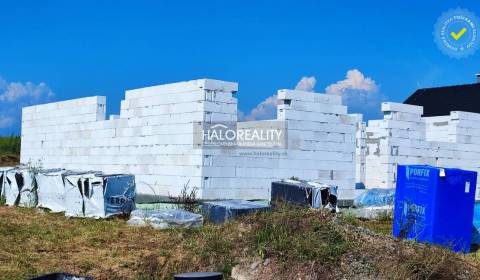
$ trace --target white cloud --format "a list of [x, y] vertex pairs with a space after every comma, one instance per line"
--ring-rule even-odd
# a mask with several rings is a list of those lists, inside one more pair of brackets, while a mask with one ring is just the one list
[[381, 117], [380, 104], [385, 98], [380, 92], [378, 84], [373, 79], [364, 76], [364, 74], [357, 69], [352, 69], [347, 71], [346, 78], [330, 85], [325, 88], [326, 94], [342, 95], [343, 104], [347, 105], [350, 113], [361, 113], [364, 115], [364, 119], [368, 119]]
[[244, 116], [243, 119], [244, 120], [248, 121], [259, 120], [276, 119], [276, 110], [278, 101], [277, 99], [277, 95], [274, 95], [269, 97], [256, 106], [255, 108], [251, 110], [249, 114]]
[[[278, 105], [277, 95], [272, 95], [260, 103], [247, 114], [247, 115], [240, 111], [238, 113], [238, 119], [244, 121], [263, 120], [276, 119], [277, 114], [277, 103]], [[316, 78], [312, 76], [313, 77], [308, 77], [304, 76], [306, 77], [302, 77], [295, 87], [296, 90], [309, 91], [313, 91], [316, 83]]]
[[313, 77], [302, 77], [300, 81], [297, 84], [295, 88], [295, 90], [309, 91], [313, 91], [316, 84], [316, 78], [312, 76]]
[[346, 79], [337, 82], [326, 87], [326, 94], [336, 94], [341, 95], [349, 90], [359, 90], [367, 92], [374, 92], [378, 91], [378, 87], [375, 81], [370, 78], [366, 77], [357, 69], [351, 69], [353, 70], [348, 70], [346, 75]]
[[[380, 92], [380, 87], [371, 77], [366, 77], [362, 72], [357, 69], [352, 69], [347, 71], [345, 79], [336, 82], [326, 87], [325, 90], [326, 94], [342, 95], [343, 104], [348, 106], [350, 113], [362, 113], [365, 120], [376, 118], [381, 118], [380, 103], [386, 99]], [[239, 111], [238, 116], [239, 120], [255, 120], [276, 119], [277, 96], [273, 95], [264, 100], [247, 114]], [[313, 91], [317, 81], [315, 77], [310, 77], [304, 76], [297, 84], [295, 89], [305, 91]]]
[[0, 76], [0, 111], [3, 115], [0, 115], [0, 134], [18, 133], [21, 116], [21, 111], [22, 107], [32, 105], [49, 101], [53, 98], [54, 94], [47, 84], [43, 82], [37, 84], [30, 82], [23, 83], [17, 82], [8, 82]]
[[32, 98], [35, 100], [45, 97], [52, 97], [53, 93], [47, 85], [43, 81], [37, 85], [33, 84], [32, 82], [28, 82], [24, 84], [17, 82], [7, 83], [3, 80], [7, 87], [4, 87], [4, 91], [0, 94], [0, 101], [14, 102], [20, 99], [25, 98]]

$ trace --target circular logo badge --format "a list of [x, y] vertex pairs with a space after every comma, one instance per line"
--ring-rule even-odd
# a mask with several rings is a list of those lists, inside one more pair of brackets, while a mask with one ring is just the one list
[[438, 19], [435, 25], [434, 34], [435, 41], [441, 51], [445, 54], [455, 58], [462, 58], [473, 54], [480, 46], [480, 40], [478, 32], [480, 23], [480, 20], [475, 15], [475, 14], [465, 9], [458, 8], [456, 9], [452, 9], [442, 14]]

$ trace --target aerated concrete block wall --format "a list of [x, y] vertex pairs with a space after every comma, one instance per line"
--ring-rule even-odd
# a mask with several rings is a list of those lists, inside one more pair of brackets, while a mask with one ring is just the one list
[[[209, 198], [224, 198], [227, 193], [229, 197], [251, 198], [255, 197], [270, 198], [270, 185], [272, 181], [295, 177], [338, 186], [342, 191], [353, 190], [355, 185], [355, 138], [358, 116], [351, 116], [347, 114], [347, 107], [342, 105], [341, 96], [327, 95], [301, 91], [287, 90], [279, 90], [277, 94], [279, 102], [277, 109], [277, 122], [284, 122], [287, 128], [288, 142], [287, 148], [283, 149], [238, 148], [234, 150], [230, 149], [204, 149], [204, 157], [209, 160], [204, 166], [208, 178], [204, 186], [204, 190]], [[251, 122], [239, 122], [238, 127], [246, 127], [265, 126], [270, 121], [255, 121]]]
[[278, 105], [277, 114], [277, 119], [287, 122], [288, 128], [288, 157], [280, 161], [281, 167], [297, 172], [300, 178], [304, 178], [324, 183], [338, 186], [342, 191], [355, 189], [355, 175], [356, 151], [355, 147], [357, 123], [362, 120], [360, 115], [347, 115], [347, 107], [343, 105], [341, 96], [286, 90], [282, 90], [277, 93], [281, 105]]
[[[480, 114], [454, 111], [447, 116], [421, 118], [423, 107], [396, 103], [383, 103], [384, 120], [370, 120], [366, 129], [366, 143], [367, 149], [365, 158], [366, 166], [365, 171], [366, 177], [365, 184], [369, 187], [395, 187], [396, 179], [396, 169], [398, 164], [424, 164], [442, 167], [460, 168], [480, 172]], [[477, 195], [479, 194], [477, 186]]]
[[[271, 181], [295, 176], [300, 178], [338, 185], [342, 189], [353, 190], [355, 181], [355, 138], [358, 116], [347, 116], [347, 108], [341, 104], [341, 97], [307, 92], [284, 90], [278, 92], [279, 99], [283, 104], [278, 106], [278, 121], [288, 123], [288, 147], [280, 149], [242, 148], [205, 148], [197, 145], [194, 139], [194, 126], [204, 122], [237, 122], [237, 100], [235, 96], [239, 86], [235, 83], [206, 79], [143, 88], [127, 91], [118, 116], [105, 120], [106, 97], [91, 97], [28, 107], [22, 110], [22, 136], [21, 163], [40, 161], [44, 168], [59, 168], [103, 171], [109, 173], [130, 173], [136, 176], [137, 191], [140, 196], [160, 196], [177, 195], [185, 184], [198, 188], [198, 197], [205, 199], [237, 198], [250, 199], [268, 199]], [[238, 122], [239, 127], [259, 126], [265, 122]]]
[[139, 194], [160, 196], [177, 195], [184, 184], [197, 187], [199, 191], [198, 196], [202, 197], [203, 172], [202, 149], [193, 146], [193, 123], [214, 119], [226, 121], [236, 121], [236, 99], [232, 95], [237, 89], [238, 84], [205, 79], [193, 81], [170, 84], [127, 91], [121, 105], [120, 118], [105, 121], [105, 97], [91, 97], [23, 108], [22, 116], [22, 134], [21, 163], [40, 160], [44, 168], [62, 168], [88, 170], [98, 170], [110, 173], [130, 173], [135, 175]]

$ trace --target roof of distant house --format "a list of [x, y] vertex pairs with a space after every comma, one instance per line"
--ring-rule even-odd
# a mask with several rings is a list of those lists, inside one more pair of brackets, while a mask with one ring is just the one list
[[424, 106], [424, 117], [435, 116], [450, 115], [450, 111], [462, 111], [480, 113], [480, 83], [473, 83], [475, 84], [470, 84], [431, 88], [419, 89], [404, 101], [405, 104]]

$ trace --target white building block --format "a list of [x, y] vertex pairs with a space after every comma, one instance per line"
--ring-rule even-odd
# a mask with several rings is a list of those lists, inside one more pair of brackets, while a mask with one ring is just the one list
[[335, 105], [342, 105], [342, 100], [341, 96], [337, 95], [333, 95], [321, 94], [311, 92], [295, 90], [282, 89], [277, 92], [278, 100], [295, 100], [307, 102], [318, 103], [328, 104]]
[[423, 107], [421, 106], [410, 105], [406, 104], [389, 102], [383, 102], [381, 106], [382, 113], [383, 112], [399, 112], [415, 114], [422, 115], [423, 113]]

